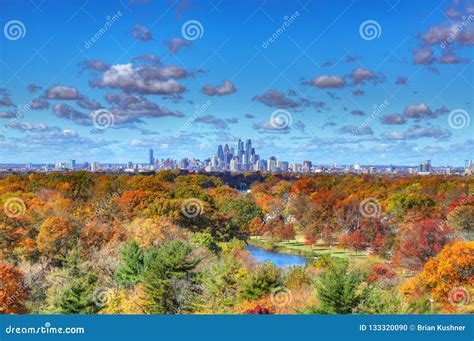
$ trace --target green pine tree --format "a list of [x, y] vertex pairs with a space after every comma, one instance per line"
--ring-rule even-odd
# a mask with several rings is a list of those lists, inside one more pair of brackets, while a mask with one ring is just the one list
[[158, 314], [171, 314], [189, 310], [192, 297], [197, 290], [196, 274], [194, 271], [200, 259], [192, 257], [192, 248], [187, 244], [178, 240], [173, 240], [161, 246], [150, 261], [148, 267], [143, 277], [143, 282], [145, 295], [145, 299], [148, 303], [144, 306], [147, 313]]
[[101, 308], [95, 297], [97, 286], [98, 276], [93, 272], [82, 273], [78, 278], [73, 279], [71, 283], [62, 293], [59, 298], [58, 307], [59, 313], [66, 314], [93, 314], [98, 312]]
[[364, 276], [360, 271], [354, 270], [349, 270], [349, 266], [347, 262], [333, 262], [322, 275], [316, 284], [317, 294], [321, 305], [312, 312], [323, 314], [350, 314], [365, 298], [368, 292], [368, 288], [361, 288]]
[[145, 253], [140, 247], [137, 242], [134, 241], [121, 248], [120, 252], [120, 264], [115, 273], [115, 277], [117, 284], [122, 285], [126, 287], [130, 287], [139, 282], [143, 274], [145, 267]]
[[66, 260], [67, 268], [64, 269], [65, 277], [64, 287], [59, 287], [57, 294], [50, 298], [51, 304], [49, 308], [50, 312], [62, 314], [93, 314], [98, 312], [102, 307], [97, 297], [98, 281], [98, 277], [96, 273], [88, 269], [86, 264], [81, 263], [80, 254], [81, 250], [75, 249], [71, 251]]

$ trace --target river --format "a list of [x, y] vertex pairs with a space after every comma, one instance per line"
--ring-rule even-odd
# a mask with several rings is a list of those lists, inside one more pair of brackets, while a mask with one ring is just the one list
[[252, 246], [246, 246], [245, 249], [250, 252], [251, 255], [257, 263], [269, 262], [273, 263], [275, 266], [280, 267], [301, 266], [305, 265], [308, 261], [308, 259], [300, 256], [292, 255], [285, 254], [276, 252], [268, 251], [258, 247]]

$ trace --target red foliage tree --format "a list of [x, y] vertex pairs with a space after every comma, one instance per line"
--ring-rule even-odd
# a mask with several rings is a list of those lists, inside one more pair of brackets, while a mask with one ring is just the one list
[[372, 254], [380, 255], [384, 253], [385, 251], [385, 245], [384, 236], [383, 238], [382, 234], [378, 233], [372, 241], [370, 245], [372, 250]]
[[282, 229], [281, 230], [281, 238], [288, 241], [294, 239], [296, 234], [294, 229], [293, 224], [284, 224]]
[[313, 179], [307, 178], [302, 178], [295, 183], [291, 189], [291, 193], [294, 194], [310, 194], [316, 191], [318, 189], [317, 188], [314, 181], [311, 180]]
[[316, 238], [313, 232], [314, 231], [308, 231], [305, 236], [305, 245], [312, 245], [316, 244], [317, 239]]
[[394, 261], [400, 265], [408, 268], [412, 270], [420, 270], [428, 259], [438, 254], [448, 240], [449, 229], [442, 220], [428, 219], [424, 219], [402, 226], [398, 232], [398, 244], [395, 250], [395, 254]]
[[258, 305], [254, 307], [254, 308], [246, 310], [245, 313], [246, 314], [272, 314], [270, 310], [267, 308], [263, 307], [259, 305]]
[[330, 227], [327, 226], [323, 228], [321, 232], [322, 239], [327, 243], [330, 248], [332, 245], [336, 240], [335, 235], [335, 231]]
[[349, 247], [354, 250], [359, 251], [364, 250], [366, 247], [367, 243], [364, 237], [364, 236], [360, 230], [356, 230], [355, 232], [350, 235], [349, 242]]
[[376, 264], [371, 267], [369, 274], [367, 278], [368, 282], [376, 282], [388, 279], [393, 279], [396, 275], [396, 273], [388, 266], [384, 264]]
[[123, 216], [128, 219], [132, 218], [151, 204], [157, 196], [157, 194], [153, 192], [149, 191], [136, 190], [134, 191], [127, 191], [123, 193], [121, 197], [117, 198], [117, 203]]

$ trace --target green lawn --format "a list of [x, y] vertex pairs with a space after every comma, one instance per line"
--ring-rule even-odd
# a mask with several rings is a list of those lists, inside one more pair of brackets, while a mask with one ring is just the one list
[[257, 236], [251, 236], [249, 242], [250, 245], [258, 246], [266, 249], [284, 253], [300, 255], [305, 256], [310, 258], [320, 256], [326, 254], [330, 254], [334, 256], [345, 257], [356, 259], [360, 259], [367, 258], [368, 254], [366, 251], [360, 251], [356, 252], [352, 250], [343, 249], [334, 244], [331, 248], [326, 243], [320, 242], [312, 246], [304, 244], [304, 236], [296, 236], [295, 240], [285, 241], [274, 241]]

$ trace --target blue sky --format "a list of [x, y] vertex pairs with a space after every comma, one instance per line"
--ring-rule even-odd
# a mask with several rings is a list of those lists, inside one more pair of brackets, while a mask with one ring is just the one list
[[465, 159], [472, 159], [474, 145], [472, 115], [473, 85], [472, 55], [474, 42], [474, 3], [459, 1], [271, 1], [207, 1], [187, 0], [83, 1], [1, 0], [0, 24], [4, 28], [0, 43], [0, 163], [49, 162], [66, 160], [112, 162], [146, 162], [149, 148], [153, 148], [157, 158], [207, 157], [215, 153], [219, 142], [235, 145], [238, 138], [251, 138], [262, 159], [272, 156], [295, 163], [307, 158], [318, 164], [350, 163], [414, 165], [431, 158], [435, 165], [462, 165]]

